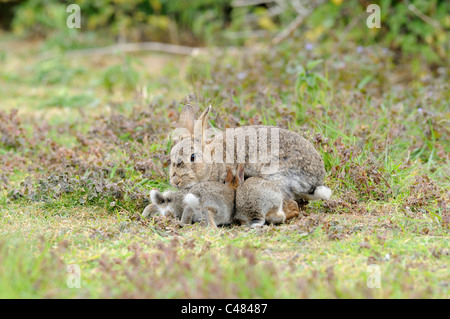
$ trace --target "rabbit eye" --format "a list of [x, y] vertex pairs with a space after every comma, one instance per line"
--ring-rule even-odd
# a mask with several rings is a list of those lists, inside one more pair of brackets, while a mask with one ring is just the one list
[[193, 162], [195, 161], [195, 154], [194, 153], [192, 154], [191, 155], [190, 159], [192, 163]]

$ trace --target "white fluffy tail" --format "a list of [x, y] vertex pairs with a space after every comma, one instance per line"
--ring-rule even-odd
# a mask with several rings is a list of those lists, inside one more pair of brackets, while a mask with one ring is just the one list
[[314, 192], [314, 197], [318, 198], [316, 199], [329, 200], [331, 197], [332, 193], [331, 189], [325, 186], [317, 186]]
[[311, 201], [314, 200], [328, 200], [331, 198], [332, 192], [328, 187], [324, 186], [318, 186], [314, 191], [314, 193], [312, 194], [305, 194], [304, 193], [303, 198]]
[[186, 205], [191, 207], [192, 208], [196, 208], [200, 206], [200, 201], [198, 197], [193, 194], [189, 193], [185, 195], [184, 202]]

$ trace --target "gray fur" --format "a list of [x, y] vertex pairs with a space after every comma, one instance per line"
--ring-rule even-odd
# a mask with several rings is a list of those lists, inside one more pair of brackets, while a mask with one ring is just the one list
[[199, 201], [199, 205], [187, 205], [183, 213], [182, 220], [181, 218], [182, 223], [187, 224], [201, 220], [208, 220], [207, 216], [210, 213], [215, 225], [224, 225], [231, 224], [234, 219], [234, 212], [235, 190], [229, 186], [219, 182], [208, 182], [202, 182], [196, 185], [189, 190], [189, 193], [197, 197]]
[[235, 219], [251, 227], [263, 225], [266, 221], [268, 223], [279, 224], [284, 222], [286, 218], [286, 214], [283, 210], [283, 202], [284, 196], [278, 186], [274, 183], [258, 177], [252, 177], [244, 181], [242, 185], [237, 188], [236, 193], [236, 210]]
[[183, 213], [184, 207], [183, 199], [188, 190], [172, 191], [168, 191], [161, 193], [157, 190], [152, 190], [151, 195], [152, 205], [147, 206], [143, 213], [144, 217], [151, 217], [155, 215], [172, 216], [178, 219], [180, 219]]
[[[238, 164], [238, 153], [243, 151], [237, 151], [237, 140], [239, 136], [247, 136], [252, 130], [256, 130], [257, 141], [245, 137], [246, 141], [245, 151], [245, 177], [259, 177], [271, 181], [278, 186], [286, 198], [292, 198], [298, 201], [316, 199], [321, 199], [312, 195], [317, 187], [324, 185], [325, 172], [323, 160], [312, 144], [299, 134], [285, 129], [259, 125], [261, 126], [248, 126], [239, 128], [240, 132], [234, 136], [234, 154], [228, 154], [232, 164], [227, 164], [226, 151], [227, 132], [215, 136], [212, 140], [197, 141], [201, 144], [201, 152], [195, 156], [200, 157], [205, 154], [213, 154], [221, 149], [223, 156], [221, 163], [215, 162], [210, 163], [183, 161], [178, 159], [188, 158], [195, 153], [193, 149], [189, 149], [189, 154], [172, 154], [172, 161], [170, 167], [170, 183], [175, 187], [182, 189], [187, 189], [199, 183], [206, 181], [224, 182], [226, 175], [226, 168], [229, 167], [234, 174]], [[265, 162], [274, 161], [279, 161], [278, 170], [264, 175], [263, 170], [269, 164], [265, 164], [258, 158], [257, 163], [250, 163], [249, 150], [255, 147], [259, 149], [257, 144], [261, 137], [267, 139], [268, 155], [271, 153], [271, 128], [279, 130], [279, 152], [270, 158], [270, 154], [265, 158]], [[185, 136], [177, 144], [183, 142], [190, 142], [193, 137]], [[201, 117], [204, 123], [210, 109], [207, 109]], [[191, 108], [187, 114], [192, 117]]]

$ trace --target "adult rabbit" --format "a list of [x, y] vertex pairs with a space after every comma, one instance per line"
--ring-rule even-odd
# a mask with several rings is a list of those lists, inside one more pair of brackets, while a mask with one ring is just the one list
[[326, 200], [331, 197], [331, 190], [324, 185], [325, 172], [324, 163], [320, 155], [311, 143], [297, 133], [285, 129], [263, 125], [247, 126], [231, 129], [218, 133], [207, 129], [207, 121], [211, 106], [207, 107], [196, 122], [193, 107], [187, 104], [181, 112], [179, 120], [179, 128], [173, 133], [172, 138], [171, 160], [169, 172], [171, 185], [180, 189], [188, 189], [197, 184], [204, 181], [212, 181], [225, 182], [228, 167], [235, 176], [238, 163], [245, 163], [245, 178], [258, 177], [271, 181], [276, 184], [283, 193], [286, 200], [293, 199], [303, 205], [304, 201], [321, 199]]

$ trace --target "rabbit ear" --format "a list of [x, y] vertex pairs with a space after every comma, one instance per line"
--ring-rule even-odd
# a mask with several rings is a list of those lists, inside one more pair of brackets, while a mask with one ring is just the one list
[[164, 196], [157, 190], [152, 190], [150, 193], [151, 202], [155, 205], [160, 205], [162, 204], [164, 200]]
[[227, 185], [232, 183], [234, 179], [233, 173], [232, 172], [230, 168], [228, 166], [227, 168], [227, 175], [225, 180], [225, 184], [227, 184]]
[[236, 175], [235, 179], [237, 184], [239, 185], [243, 183], [244, 181], [244, 173], [245, 165], [244, 163], [240, 163], [237, 168]]
[[179, 126], [183, 128], [187, 128], [190, 132], [192, 135], [194, 132], [194, 111], [191, 105], [187, 104], [182, 110], [180, 114], [179, 121]]
[[210, 111], [212, 107], [210, 104], [204, 111], [201, 115], [198, 120], [200, 121], [201, 119], [202, 123], [202, 124], [206, 124], [207, 123], [207, 119]]
[[206, 144], [206, 135], [208, 120], [208, 116], [211, 109], [212, 108], [210, 104], [204, 111], [199, 118], [196, 124], [197, 125], [201, 124], [202, 143], [202, 149]]

